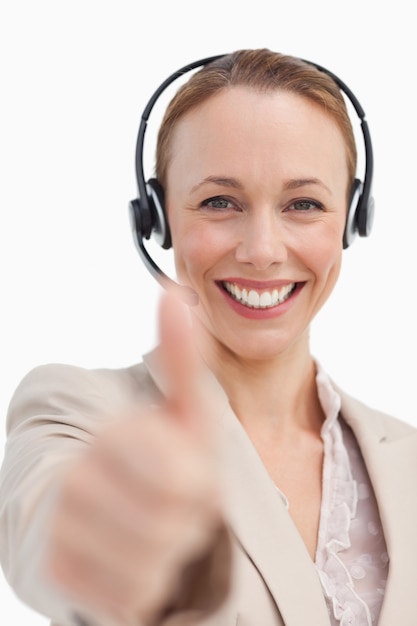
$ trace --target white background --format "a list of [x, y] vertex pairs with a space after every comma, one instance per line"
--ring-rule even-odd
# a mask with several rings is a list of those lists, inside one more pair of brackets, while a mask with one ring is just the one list
[[[339, 384], [365, 401], [417, 425], [415, 393], [416, 305], [415, 291], [416, 239], [415, 146], [416, 142], [415, 83], [416, 51], [413, 4], [406, 0], [389, 3], [365, 0], [238, 1], [130, 0], [0, 0], [0, 277], [0, 461], [5, 440], [5, 415], [10, 396], [23, 375], [35, 365], [56, 360], [91, 367], [121, 367], [137, 361], [156, 339], [154, 318], [160, 289], [142, 266], [131, 239], [126, 205], [136, 194], [134, 151], [140, 115], [152, 92], [167, 75], [193, 60], [243, 47], [266, 47], [307, 58], [332, 70], [350, 86], [366, 111], [374, 146], [376, 217], [372, 237], [358, 240], [345, 254], [341, 279], [332, 298], [312, 328], [312, 349]], [[0, 623], [10, 626], [42, 626], [49, 622], [19, 602], [0, 574]], [[152, 173], [153, 136], [150, 128], [148, 132], [149, 177]]]

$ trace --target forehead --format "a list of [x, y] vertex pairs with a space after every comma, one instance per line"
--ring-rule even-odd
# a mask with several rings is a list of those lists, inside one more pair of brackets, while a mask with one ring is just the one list
[[168, 181], [171, 175], [186, 175], [186, 168], [203, 171], [214, 167], [220, 170], [227, 169], [229, 174], [245, 171], [267, 176], [267, 169], [281, 169], [312, 166], [315, 160], [322, 168], [340, 167], [347, 172], [346, 148], [342, 133], [335, 119], [316, 103], [300, 95], [280, 90], [263, 93], [247, 87], [233, 87], [221, 91], [189, 111], [177, 122], [170, 144], [170, 162], [168, 168]]
[[203, 121], [218, 124], [228, 125], [232, 122], [238, 122], [242, 120], [254, 125], [257, 116], [266, 116], [264, 121], [290, 121], [295, 117], [302, 119], [315, 118], [320, 119], [321, 124], [325, 123], [338, 127], [336, 120], [332, 114], [326, 110], [325, 105], [321, 106], [310, 98], [299, 94], [278, 88], [274, 90], [262, 91], [246, 86], [233, 86], [221, 90], [194, 106], [181, 116], [175, 125], [175, 132], [193, 123], [197, 125]]

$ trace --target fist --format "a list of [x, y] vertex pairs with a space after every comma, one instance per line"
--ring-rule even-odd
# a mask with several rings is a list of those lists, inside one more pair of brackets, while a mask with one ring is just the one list
[[62, 586], [76, 603], [86, 607], [90, 614], [101, 617], [107, 616], [116, 624], [136, 625], [153, 623], [175, 597], [182, 573], [187, 565], [208, 553], [221, 526], [219, 470], [216, 461], [212, 418], [208, 413], [200, 378], [202, 366], [197, 353], [187, 313], [171, 294], [165, 294], [161, 303], [160, 316], [161, 361], [168, 392], [165, 404], [133, 415], [119, 417], [102, 432], [86, 454], [72, 462], [64, 475], [51, 527], [48, 561], [48, 569], [54, 580]]

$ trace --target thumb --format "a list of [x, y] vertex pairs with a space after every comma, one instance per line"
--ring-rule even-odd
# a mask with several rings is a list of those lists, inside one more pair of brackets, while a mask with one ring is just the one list
[[164, 375], [167, 386], [167, 391], [169, 408], [174, 412], [177, 418], [188, 428], [199, 431], [203, 428], [203, 423], [204, 404], [202, 394], [202, 375], [203, 365], [196, 346], [188, 309], [172, 292], [165, 292], [161, 298], [159, 313], [159, 329], [161, 358]]

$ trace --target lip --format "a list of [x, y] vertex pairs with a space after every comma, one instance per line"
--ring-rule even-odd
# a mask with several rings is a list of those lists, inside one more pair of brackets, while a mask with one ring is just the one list
[[[278, 317], [287, 312], [292, 306], [299, 293], [303, 289], [305, 282], [299, 282], [287, 280], [269, 281], [258, 281], [234, 278], [226, 278], [228, 279], [216, 281], [216, 285], [228, 304], [237, 314], [248, 319], [261, 320], [266, 320]], [[295, 283], [295, 289], [285, 301], [269, 308], [251, 308], [235, 300], [223, 286], [224, 282], [234, 283], [240, 287], [250, 289], [254, 289], [260, 292], [282, 287], [292, 283]]]
[[300, 282], [289, 279], [284, 279], [264, 281], [248, 279], [239, 277], [235, 277], [226, 277], [215, 281], [221, 287], [223, 282], [228, 282], [233, 283], [237, 285], [242, 288], [253, 289], [261, 291], [271, 290], [275, 288], [281, 288], [289, 284]]

